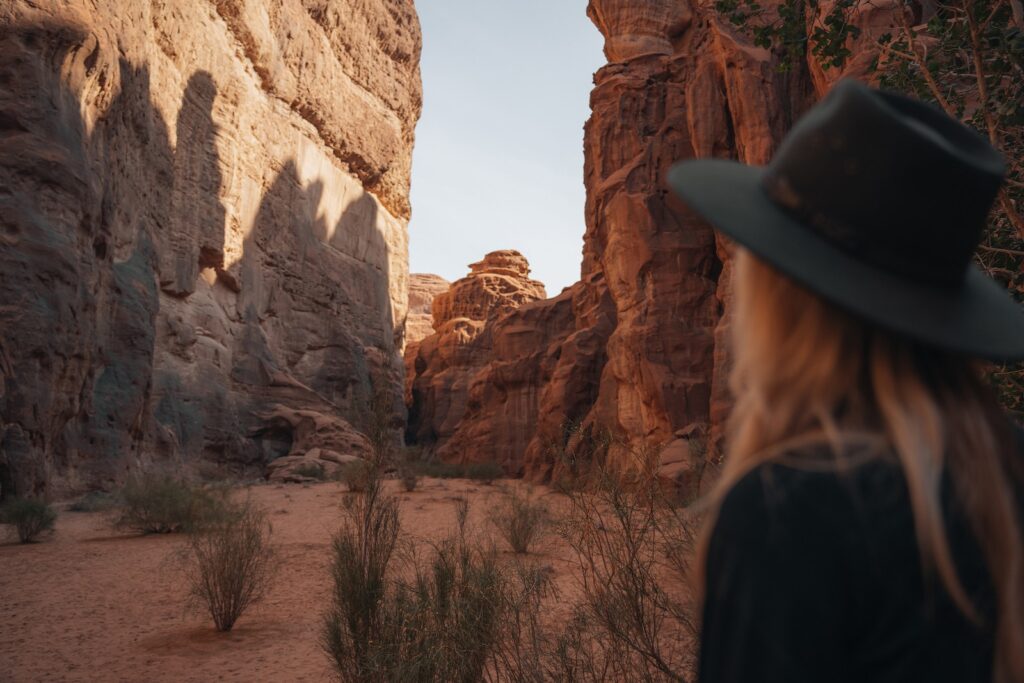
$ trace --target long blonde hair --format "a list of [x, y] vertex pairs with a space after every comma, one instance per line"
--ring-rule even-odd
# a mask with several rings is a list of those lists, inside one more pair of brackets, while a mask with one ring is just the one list
[[730, 421], [728, 455], [712, 501], [718, 503], [735, 483], [756, 466], [813, 443], [827, 443], [838, 456], [850, 445], [873, 445], [897, 456], [907, 483], [917, 537], [925, 568], [936, 573], [956, 605], [973, 621], [980, 618], [959, 580], [949, 547], [940, 498], [941, 476], [948, 469], [953, 488], [983, 551], [997, 594], [995, 681], [1024, 681], [1024, 562], [1018, 503], [1011, 480], [1019, 475], [1008, 421], [1000, 414], [975, 362], [933, 349], [875, 327], [835, 307], [740, 248], [736, 256], [735, 305], [732, 327], [734, 365], [729, 379], [736, 401]]

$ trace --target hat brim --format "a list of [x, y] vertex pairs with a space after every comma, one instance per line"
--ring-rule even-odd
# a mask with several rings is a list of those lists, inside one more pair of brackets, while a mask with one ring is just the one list
[[721, 232], [806, 287], [852, 313], [888, 329], [933, 346], [971, 356], [1000, 361], [1024, 359], [1024, 308], [994, 281], [971, 263], [963, 287], [950, 289], [906, 279], [867, 264], [837, 248], [770, 201], [760, 185], [764, 169], [725, 160], [690, 160], [674, 165], [668, 175], [669, 186], [686, 203]]

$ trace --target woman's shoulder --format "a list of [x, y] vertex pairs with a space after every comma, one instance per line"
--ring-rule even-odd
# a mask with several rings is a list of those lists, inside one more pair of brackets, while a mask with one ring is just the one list
[[822, 544], [849, 543], [853, 532], [862, 531], [871, 518], [908, 516], [910, 511], [905, 479], [898, 462], [884, 454], [867, 460], [847, 461], [833, 457], [826, 452], [793, 452], [773, 461], [756, 465], [732, 485], [722, 499], [716, 525], [716, 535], [724, 534], [739, 540], [761, 539], [776, 542], [789, 538], [815, 539]]

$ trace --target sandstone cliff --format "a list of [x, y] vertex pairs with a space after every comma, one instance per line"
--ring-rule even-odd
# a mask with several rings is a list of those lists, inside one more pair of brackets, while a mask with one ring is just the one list
[[[495, 460], [509, 471], [541, 480], [559, 476], [566, 454], [571, 458], [594, 429], [608, 430], [617, 437], [610, 457], [622, 459], [649, 448], [660, 450], [662, 475], [690, 491], [697, 487], [706, 461], [717, 458], [729, 398], [725, 380], [728, 374], [729, 246], [666, 190], [663, 179], [671, 164], [685, 158], [728, 157], [755, 164], [765, 163], [791, 122], [841, 75], [814, 64], [784, 73], [773, 54], [720, 18], [709, 3], [692, 3], [679, 0], [590, 0], [588, 14], [605, 38], [606, 65], [595, 74], [591, 102], [592, 115], [585, 128], [586, 226], [581, 281], [553, 299], [526, 304], [472, 334], [487, 339], [487, 358], [474, 348], [474, 372], [465, 407], [420, 403], [410, 416], [412, 437], [437, 439], [439, 453], [447, 460]], [[459, 348], [439, 338], [440, 347], [417, 359], [417, 381], [433, 372], [435, 360]], [[859, 55], [849, 63], [854, 73], [866, 63]], [[762, 3], [769, 15], [778, 3]]]
[[12, 0], [0, 6], [0, 371], [0, 488], [49, 493], [115, 483], [131, 468], [154, 463], [186, 468], [203, 460], [227, 470], [259, 471], [277, 457], [338, 459], [366, 448], [351, 426], [375, 385], [397, 389], [402, 375], [400, 355], [407, 302], [407, 234], [409, 174], [414, 127], [420, 112], [419, 29], [412, 0], [219, 0], [215, 2]]
[[492, 335], [502, 319], [509, 313], [530, 302], [543, 300], [546, 294], [542, 284], [529, 278], [529, 267], [525, 258], [514, 250], [491, 252], [480, 262], [472, 264], [468, 275], [453, 283], [448, 290], [435, 296], [432, 303], [432, 316], [435, 333], [425, 338], [406, 355], [408, 382], [409, 440], [434, 447], [442, 447], [463, 422], [471, 385], [479, 372], [494, 359]]
[[451, 283], [438, 275], [430, 274], [410, 274], [409, 279], [408, 312], [406, 321], [405, 338], [407, 352], [414, 345], [434, 333], [432, 306], [434, 299], [440, 294], [448, 290]]

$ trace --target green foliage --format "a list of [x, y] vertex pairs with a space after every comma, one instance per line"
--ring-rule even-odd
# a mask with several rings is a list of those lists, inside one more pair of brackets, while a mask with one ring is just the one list
[[275, 551], [271, 544], [272, 529], [264, 512], [248, 500], [240, 504], [226, 504], [223, 515], [190, 533], [186, 550], [185, 572], [191, 605], [208, 611], [218, 631], [229, 631], [244, 611], [266, 595], [278, 567]]
[[550, 511], [544, 503], [533, 498], [520, 488], [514, 488], [497, 504], [490, 509], [488, 516], [490, 522], [515, 553], [520, 554], [528, 553], [530, 548], [540, 541], [549, 529], [550, 521]]
[[0, 508], [0, 521], [14, 526], [21, 543], [29, 543], [35, 541], [40, 534], [53, 528], [58, 514], [45, 501], [27, 498], [16, 498], [8, 501]]
[[[1024, 18], [1014, 16], [1013, 4], [1006, 0], [951, 0], [925, 5], [899, 0], [891, 12], [872, 11], [871, 0], [840, 0], [834, 4], [813, 0], [786, 0], [776, 14], [770, 14], [755, 0], [719, 0], [715, 7], [730, 22], [748, 32], [757, 44], [774, 50], [781, 70], [804, 69], [808, 58], [815, 58], [824, 69], [844, 67], [851, 54], [851, 42], [863, 36], [857, 27], [858, 12], [869, 11], [873, 25], [872, 42], [861, 44], [860, 50], [876, 53], [870, 68], [880, 86], [931, 102], [986, 137], [1007, 159], [1007, 181], [999, 197], [975, 256], [975, 262], [1019, 300], [1024, 300], [1024, 60]], [[996, 365], [988, 374], [1003, 406], [1024, 423], [1024, 363]], [[888, 27], [877, 23], [884, 17], [890, 18]]]
[[115, 522], [115, 527], [133, 530], [143, 533], [168, 533], [195, 530], [221, 519], [226, 513], [224, 492], [197, 486], [168, 474], [142, 473], [131, 478], [120, 492], [120, 513]]

